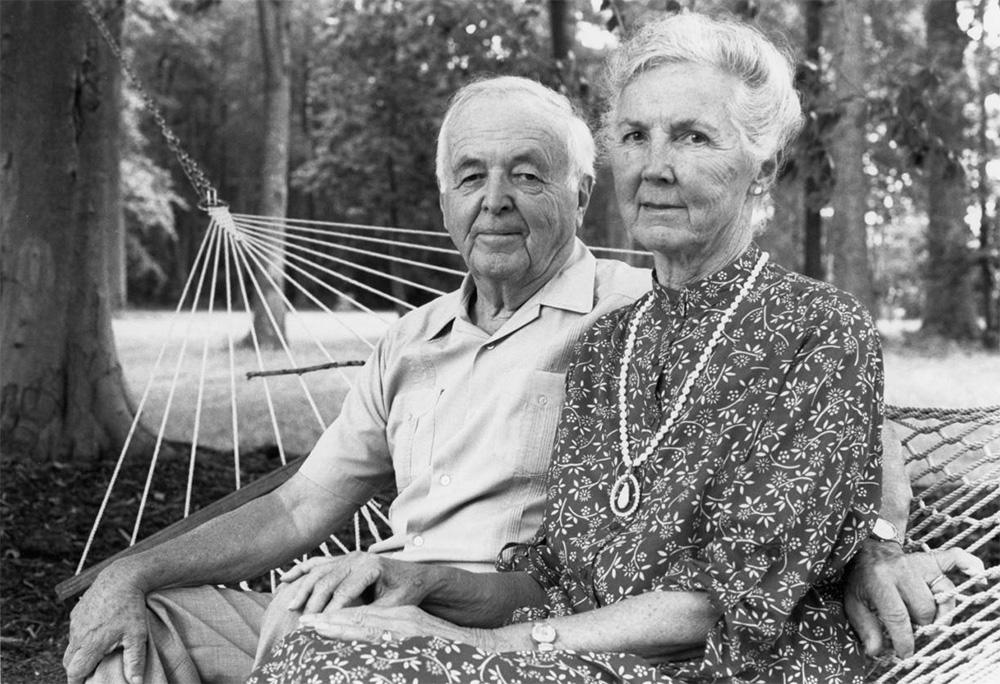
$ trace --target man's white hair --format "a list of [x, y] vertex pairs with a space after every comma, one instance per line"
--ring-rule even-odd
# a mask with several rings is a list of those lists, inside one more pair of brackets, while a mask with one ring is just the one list
[[579, 115], [568, 98], [535, 81], [526, 78], [511, 76], [503, 76], [475, 81], [459, 89], [451, 100], [440, 129], [437, 143], [436, 164], [436, 173], [439, 189], [444, 189], [448, 177], [447, 156], [448, 134], [456, 116], [466, 104], [481, 98], [500, 99], [514, 95], [527, 95], [538, 101], [539, 116], [547, 116], [566, 125], [562, 128], [565, 132], [569, 165], [567, 181], [577, 186], [585, 175], [593, 178], [596, 152], [594, 139], [588, 126]]

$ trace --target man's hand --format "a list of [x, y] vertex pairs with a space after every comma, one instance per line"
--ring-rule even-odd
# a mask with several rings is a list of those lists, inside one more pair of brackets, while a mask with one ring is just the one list
[[349, 606], [360, 605], [364, 592], [371, 591], [373, 605], [394, 606], [419, 604], [427, 595], [431, 588], [428, 584], [428, 569], [417, 564], [389, 559], [380, 555], [361, 552], [354, 552], [338, 557], [315, 557], [298, 564], [282, 576], [281, 581], [289, 586], [284, 591], [292, 591], [287, 609], [307, 614], [327, 612]]
[[967, 552], [956, 548], [906, 554], [897, 543], [867, 540], [851, 565], [845, 597], [845, 608], [850, 622], [869, 656], [879, 655], [885, 647], [882, 629], [884, 625], [896, 655], [904, 659], [914, 653], [913, 623], [925, 625], [944, 616], [955, 607], [955, 596], [947, 596], [956, 587], [945, 575], [954, 569], [970, 576], [984, 571], [983, 562]]
[[63, 660], [69, 684], [79, 684], [92, 673], [104, 657], [119, 647], [123, 647], [124, 677], [134, 684], [141, 683], [146, 659], [146, 613], [144, 592], [124, 574], [112, 566], [100, 574], [72, 611], [68, 644]]

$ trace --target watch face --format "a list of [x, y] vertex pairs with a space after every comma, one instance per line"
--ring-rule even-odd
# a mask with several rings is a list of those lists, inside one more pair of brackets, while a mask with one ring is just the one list
[[891, 540], [898, 540], [898, 535], [895, 525], [885, 519], [879, 518], [876, 521], [872, 529], [871, 535], [879, 539], [888, 541]]
[[531, 633], [532, 638], [537, 642], [546, 643], [550, 643], [554, 641], [556, 637], [556, 632], [553, 626], [547, 623], [534, 623]]

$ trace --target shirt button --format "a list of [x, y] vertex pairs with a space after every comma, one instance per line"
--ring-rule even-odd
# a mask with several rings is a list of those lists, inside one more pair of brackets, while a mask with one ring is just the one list
[[439, 478], [439, 483], [443, 486], [447, 486], [449, 485], [451, 481], [451, 477], [449, 475], [445, 474]]
[[537, 399], [538, 404], [543, 406], [547, 405], [548, 401], [548, 400], [547, 396], [543, 395], [539, 395]]
[[423, 537], [419, 535], [418, 535], [414, 537], [412, 541], [413, 545], [419, 547], [423, 545], [424, 541]]
[[491, 350], [492, 350], [496, 347], [496, 343], [490, 343], [486, 345], [486, 349]]

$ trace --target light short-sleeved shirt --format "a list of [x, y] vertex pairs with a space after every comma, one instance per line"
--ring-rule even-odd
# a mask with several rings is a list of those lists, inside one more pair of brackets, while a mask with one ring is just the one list
[[629, 304], [652, 286], [650, 272], [594, 257], [579, 239], [564, 267], [491, 336], [471, 322], [468, 311], [475, 285], [468, 276], [459, 290], [449, 293], [400, 318], [377, 345], [333, 424], [324, 432], [299, 472], [335, 496], [359, 505], [394, 480], [398, 494], [389, 511], [392, 535], [369, 550], [411, 561], [444, 563], [475, 571], [492, 571], [498, 550], [508, 542], [528, 542], [540, 524], [545, 496], [544, 482], [563, 399], [565, 374], [573, 346], [600, 315]]

